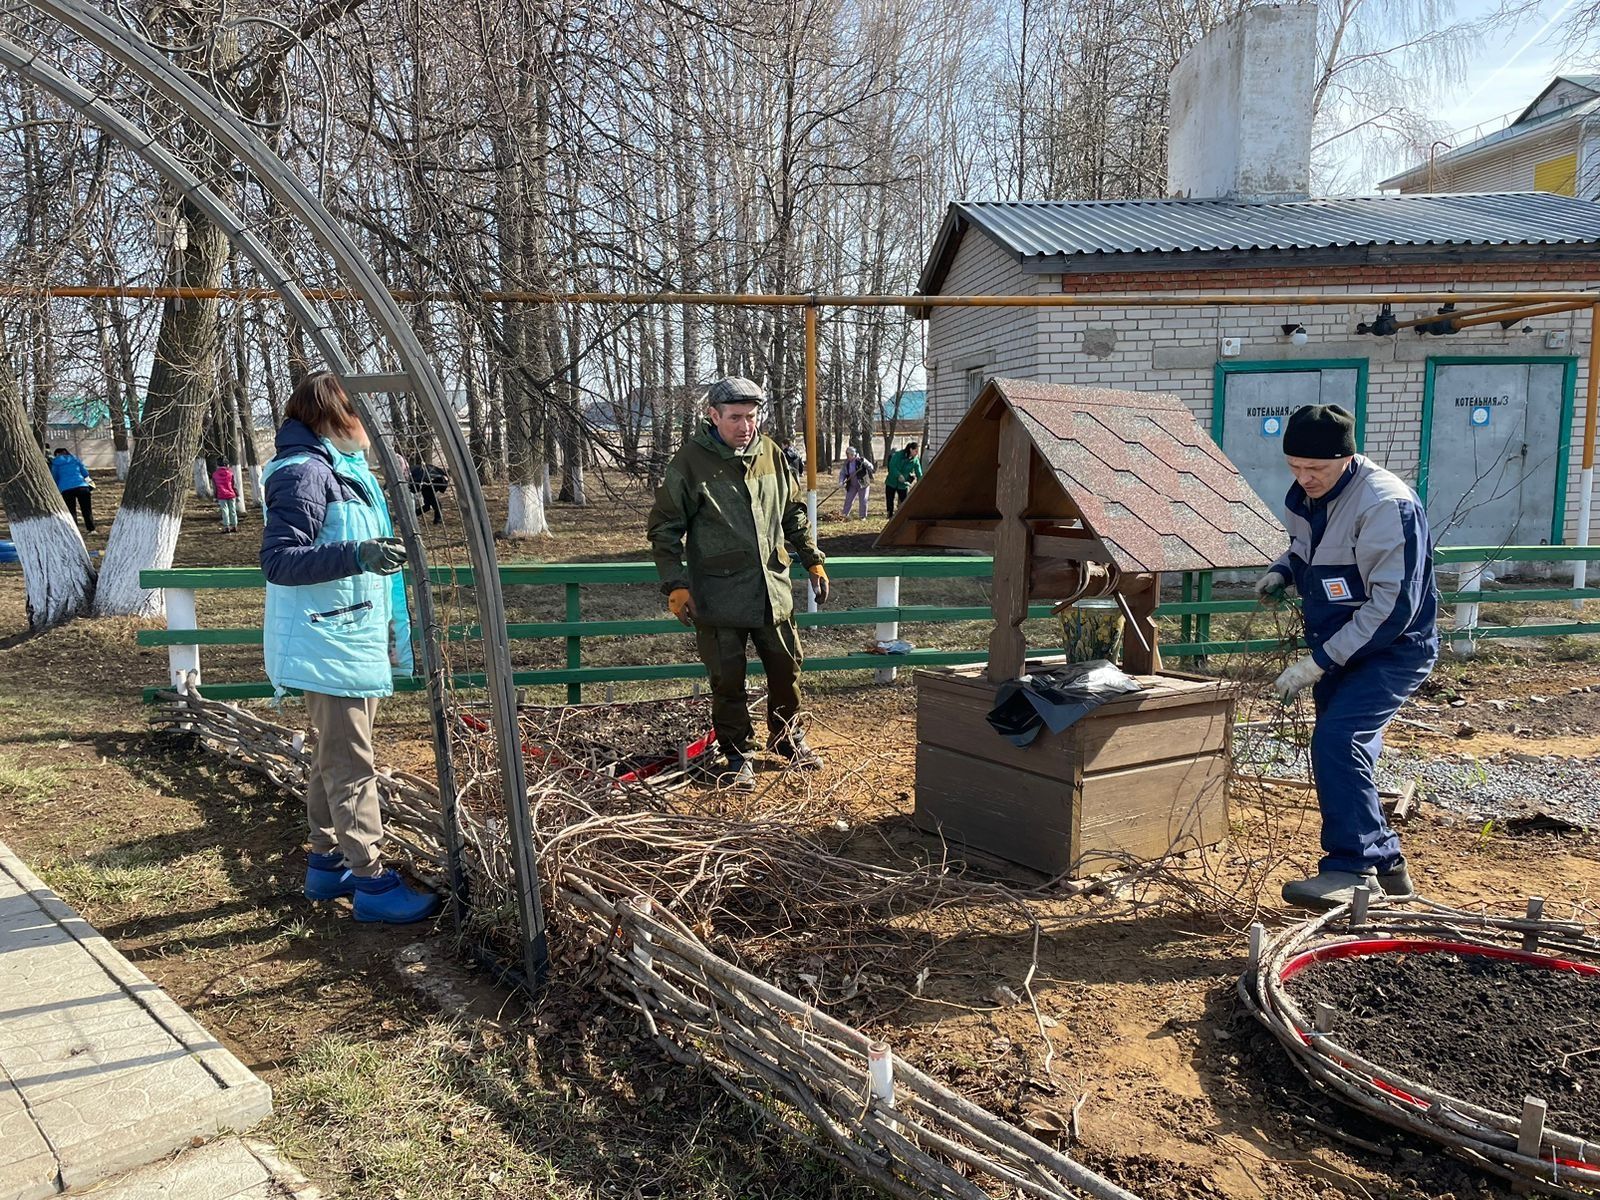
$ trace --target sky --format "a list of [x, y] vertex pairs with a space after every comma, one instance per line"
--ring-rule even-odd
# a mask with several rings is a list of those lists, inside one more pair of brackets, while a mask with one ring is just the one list
[[[1542, 0], [1536, 12], [1502, 42], [1487, 42], [1478, 48], [1475, 59], [1459, 83], [1439, 90], [1438, 120], [1452, 131], [1451, 141], [1458, 146], [1497, 130], [1529, 104], [1553, 77], [1563, 73], [1587, 73], [1594, 65], [1574, 61], [1560, 46], [1561, 17], [1573, 6], [1572, 0]], [[1465, 0], [1456, 7], [1459, 16], [1471, 18], [1494, 8], [1494, 0]]]

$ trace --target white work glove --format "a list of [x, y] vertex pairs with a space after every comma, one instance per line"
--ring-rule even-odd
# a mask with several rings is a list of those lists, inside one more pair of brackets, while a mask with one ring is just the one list
[[1255, 584], [1255, 591], [1258, 601], [1266, 607], [1276, 607], [1283, 599], [1289, 581], [1281, 571], [1273, 569], [1263, 574]]
[[1325, 673], [1323, 668], [1310, 656], [1306, 656], [1283, 671], [1274, 682], [1272, 687], [1284, 704], [1290, 704], [1301, 689], [1316, 683]]

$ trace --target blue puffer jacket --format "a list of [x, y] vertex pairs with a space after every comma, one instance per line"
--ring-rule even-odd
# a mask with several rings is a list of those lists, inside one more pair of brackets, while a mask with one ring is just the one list
[[64, 492], [79, 488], [93, 488], [94, 484], [86, 468], [80, 459], [70, 453], [53, 455], [50, 461], [51, 474], [59, 491]]
[[344, 454], [299, 421], [289, 420], [277, 433], [277, 455], [263, 471], [267, 513], [260, 562], [267, 579], [264, 648], [267, 673], [279, 692], [291, 688], [337, 696], [374, 697], [393, 694], [393, 673], [389, 652], [392, 637], [402, 671], [411, 671], [410, 624], [401, 574], [385, 577], [362, 570], [356, 552], [361, 540], [392, 535], [393, 528], [380, 486], [361, 453]]

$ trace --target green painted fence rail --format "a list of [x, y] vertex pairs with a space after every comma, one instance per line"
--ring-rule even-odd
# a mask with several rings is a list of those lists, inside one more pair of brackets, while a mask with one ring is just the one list
[[[584, 639], [684, 634], [683, 626], [671, 618], [584, 620], [581, 614], [581, 587], [657, 583], [655, 568], [650, 562], [505, 564], [499, 570], [505, 586], [562, 586], [565, 620], [512, 623], [506, 631], [514, 640], [559, 640], [565, 642], [565, 666], [515, 672], [517, 687], [566, 685], [569, 702], [581, 702], [584, 685], [656, 680], [705, 678], [699, 662], [583, 666], [582, 645]], [[140, 573], [141, 586], [168, 591], [168, 629], [139, 631], [139, 646], [168, 646], [173, 679], [198, 666], [200, 646], [260, 646], [263, 636], [260, 628], [197, 628], [195, 591], [262, 590], [266, 584], [259, 567], [151, 569]], [[1256, 601], [1212, 599], [1212, 572], [1195, 572], [1181, 577], [1180, 599], [1159, 605], [1155, 616], [1180, 620], [1180, 640], [1162, 645], [1163, 654], [1176, 658], [1219, 656], [1276, 649], [1280, 639], [1211, 640], [1210, 617], [1257, 611]], [[861, 556], [829, 560], [832, 579], [936, 579], [985, 578], [992, 575], [992, 559], [981, 556]], [[902, 623], [944, 623], [988, 620], [987, 605], [877, 605], [796, 615], [802, 629], [867, 624], [892, 632]], [[983, 660], [986, 648], [920, 649], [894, 656], [859, 653], [806, 659], [806, 671], [872, 670], [888, 673], [901, 666], [947, 666]], [[1600, 547], [1533, 546], [1437, 548], [1435, 562], [1477, 564], [1498, 561], [1600, 561]], [[1531, 588], [1443, 593], [1444, 603], [1490, 605], [1600, 599], [1600, 588]], [[1551, 637], [1600, 633], [1600, 622], [1575, 621], [1555, 624], [1478, 627], [1444, 632], [1456, 638]], [[224, 700], [271, 696], [273, 688], [265, 681], [207, 684], [207, 694]], [[473, 571], [464, 567], [434, 567], [428, 572], [435, 587], [472, 586]], [[452, 625], [446, 632], [452, 642], [478, 638], [477, 625]], [[456, 687], [482, 686], [482, 676], [466, 672], [452, 677]], [[423, 679], [397, 675], [396, 691], [421, 690]], [[1050, 605], [1032, 605], [1029, 618], [1049, 617]], [[1028, 651], [1036, 656], [1058, 652], [1046, 647]], [[797, 564], [791, 572], [798, 583], [806, 578]], [[163, 689], [148, 688], [146, 699]]]

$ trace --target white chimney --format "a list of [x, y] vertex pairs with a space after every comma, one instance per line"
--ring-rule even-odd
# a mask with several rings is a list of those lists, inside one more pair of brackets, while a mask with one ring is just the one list
[[1313, 3], [1262, 5], [1248, 8], [1198, 42], [1178, 63], [1169, 79], [1168, 195], [1176, 197], [1266, 200], [1304, 199], [1308, 194], [1313, 89], [1316, 64], [1317, 9]]

